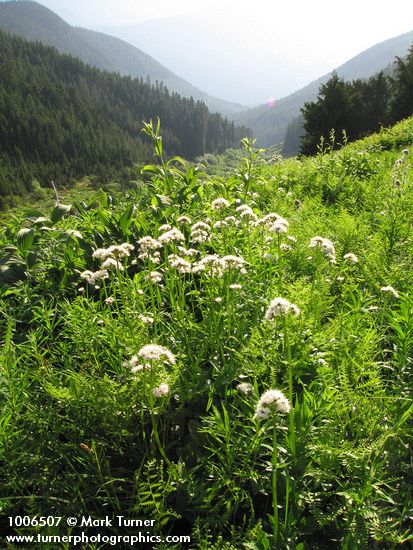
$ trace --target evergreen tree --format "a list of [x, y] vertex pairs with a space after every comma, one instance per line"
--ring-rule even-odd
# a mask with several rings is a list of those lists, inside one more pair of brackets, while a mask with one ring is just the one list
[[306, 102], [301, 110], [304, 118], [303, 126], [306, 133], [302, 139], [300, 152], [303, 154], [312, 154], [316, 152], [321, 138], [328, 139], [330, 133], [333, 128], [339, 135], [344, 129], [345, 131], [351, 108], [350, 98], [348, 92], [348, 88], [344, 80], [334, 73], [332, 77], [324, 84], [320, 88], [317, 100], [316, 102]]
[[396, 60], [395, 76], [392, 80], [392, 91], [393, 95], [391, 105], [391, 110], [392, 120], [395, 122], [409, 116], [413, 113], [413, 45], [412, 45], [406, 58], [404, 59], [397, 57]]
[[[301, 154], [316, 154], [321, 138], [328, 140], [330, 134], [333, 129], [338, 138], [345, 132], [347, 140], [352, 141], [358, 139], [375, 131], [390, 121], [389, 109], [390, 93], [390, 82], [382, 71], [376, 75], [366, 80], [358, 79], [351, 82], [346, 82], [335, 74], [326, 84], [322, 85], [316, 102], [307, 102], [301, 110], [304, 121], [303, 125], [305, 133], [301, 141]], [[290, 128], [290, 134], [294, 129]]]

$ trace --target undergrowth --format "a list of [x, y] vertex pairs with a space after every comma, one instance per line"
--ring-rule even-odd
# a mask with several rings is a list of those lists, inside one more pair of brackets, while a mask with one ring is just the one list
[[[244, 140], [245, 155], [231, 176], [212, 176], [178, 158], [164, 160], [159, 125], [146, 124], [144, 130], [153, 141], [157, 159], [143, 170], [146, 182], [119, 199], [102, 192], [90, 202], [58, 203], [49, 213], [32, 210], [8, 222], [1, 235], [0, 280], [0, 323], [2, 339], [0, 374], [0, 458], [2, 515], [124, 517], [154, 519], [158, 535], [190, 535], [192, 543], [172, 547], [200, 549], [329, 549], [398, 548], [412, 540], [412, 352], [413, 348], [412, 231], [413, 197], [411, 155], [412, 119], [386, 132], [334, 151], [332, 143], [312, 159], [263, 160], [251, 141]], [[15, 528], [16, 533], [38, 533], [39, 527]], [[106, 527], [106, 534], [120, 534], [119, 528]], [[48, 533], [62, 533], [61, 528], [49, 528]]]

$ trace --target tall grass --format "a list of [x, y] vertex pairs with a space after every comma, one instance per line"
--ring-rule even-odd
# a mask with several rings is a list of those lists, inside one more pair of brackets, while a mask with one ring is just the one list
[[[226, 180], [209, 176], [179, 158], [164, 160], [159, 125], [145, 124], [145, 132], [153, 141], [158, 162], [143, 169], [148, 182], [126, 196], [116, 198], [103, 194], [87, 203], [59, 204], [49, 213], [31, 211], [5, 226], [1, 239], [0, 276], [1, 285], [0, 322], [3, 336], [0, 371], [0, 466], [3, 490], [0, 499], [3, 515], [90, 515], [97, 518], [115, 515], [155, 519], [158, 533], [191, 534], [191, 548], [263, 549], [396, 548], [412, 540], [412, 474], [411, 469], [413, 309], [411, 290], [413, 268], [411, 221], [413, 196], [410, 140], [413, 124], [409, 119], [386, 133], [310, 159], [258, 163], [260, 152], [245, 140], [246, 155], [237, 172]], [[289, 404], [281, 410], [275, 397], [281, 393]], [[35, 527], [17, 531], [37, 532]]]

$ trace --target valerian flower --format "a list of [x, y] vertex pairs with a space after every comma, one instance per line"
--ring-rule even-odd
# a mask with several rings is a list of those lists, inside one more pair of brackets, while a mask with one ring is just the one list
[[354, 264], [358, 263], [358, 259], [356, 255], [353, 253], [348, 253], [344, 255], [343, 258], [345, 260], [352, 264]]
[[216, 198], [211, 204], [211, 209], [216, 210], [221, 210], [229, 207], [230, 205], [229, 201], [224, 198]]
[[140, 358], [151, 361], [151, 360], [164, 361], [172, 365], [174, 365], [176, 362], [175, 356], [173, 355], [171, 351], [164, 347], [156, 344], [147, 344], [140, 349], [137, 355]]
[[287, 233], [289, 225], [289, 222], [285, 219], [279, 216], [275, 221], [269, 228], [270, 233], [280, 234]]
[[318, 236], [311, 238], [309, 247], [312, 248], [320, 247], [323, 253], [330, 258], [330, 262], [334, 264], [336, 260], [336, 255], [335, 248], [333, 244], [329, 239]]
[[244, 383], [240, 383], [236, 386], [237, 390], [246, 395], [252, 392], [253, 388], [252, 384], [248, 382], [242, 382]]
[[281, 297], [278, 297], [272, 300], [265, 314], [264, 319], [267, 321], [272, 321], [275, 317], [287, 315], [291, 313], [295, 316], [300, 316], [300, 310], [298, 306]]
[[390, 285], [381, 288], [381, 292], [392, 295], [395, 298], [399, 298], [399, 293]]
[[80, 277], [88, 282], [93, 285], [98, 280], [103, 280], [108, 278], [109, 277], [109, 273], [106, 269], [102, 269], [94, 272], [87, 270], [81, 273]]
[[176, 255], [169, 255], [168, 258], [169, 264], [180, 273], [190, 273], [192, 270], [192, 264], [183, 258]]
[[205, 272], [209, 272], [211, 275], [219, 277], [222, 276], [225, 265], [224, 261], [216, 255], [207, 255], [198, 262], [193, 266], [193, 273]]
[[274, 390], [270, 389], [263, 393], [260, 398], [256, 407], [254, 419], [264, 419], [268, 418], [271, 414], [278, 413], [287, 414], [291, 411], [291, 406], [289, 400], [282, 392], [278, 390]]
[[120, 245], [113, 245], [107, 248], [100, 248], [94, 251], [92, 256], [102, 261], [103, 262], [109, 258], [118, 259], [130, 256], [131, 251], [134, 249], [134, 246], [129, 243], [123, 243]]
[[146, 316], [142, 314], [139, 314], [138, 317], [140, 321], [144, 324], [148, 325], [152, 325], [154, 322], [154, 318], [151, 316]]
[[158, 241], [163, 245], [165, 244], [169, 244], [173, 242], [182, 242], [186, 239], [185, 238], [182, 232], [175, 228], [173, 228], [163, 233], [158, 237]]
[[142, 252], [147, 252], [152, 250], [156, 250], [157, 248], [161, 248], [161, 243], [157, 240], [150, 236], [143, 236], [138, 242], [138, 244]]
[[163, 276], [161, 272], [157, 271], [151, 271], [150, 273], [145, 276], [145, 278], [146, 280], [156, 284], [157, 283], [161, 283], [163, 280]]
[[122, 265], [119, 261], [112, 257], [108, 257], [102, 264], [101, 266], [103, 270], [112, 269], [112, 268], [116, 269], [120, 271], [123, 271], [124, 269]]
[[157, 387], [153, 388], [152, 392], [155, 397], [157, 398], [164, 397], [168, 395], [170, 391], [168, 384], [164, 383], [162, 383]]

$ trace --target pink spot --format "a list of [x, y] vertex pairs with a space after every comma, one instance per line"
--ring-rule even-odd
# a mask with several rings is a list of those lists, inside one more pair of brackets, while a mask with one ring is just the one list
[[269, 108], [273, 108], [275, 104], [276, 100], [275, 97], [271, 97], [269, 98], [267, 103]]

